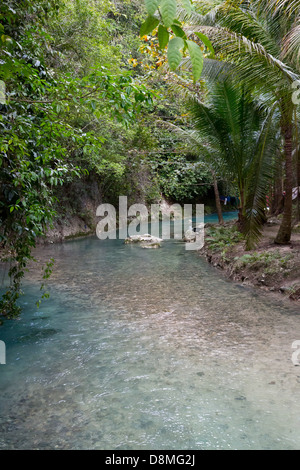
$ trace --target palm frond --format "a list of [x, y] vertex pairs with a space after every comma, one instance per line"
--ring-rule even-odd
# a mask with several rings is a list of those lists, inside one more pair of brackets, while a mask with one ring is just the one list
[[255, 3], [262, 9], [266, 9], [270, 14], [275, 15], [279, 13], [287, 13], [288, 15], [292, 15], [296, 12], [299, 12], [300, 8], [300, 0], [254, 0], [254, 4]]
[[[218, 8], [214, 23], [205, 23], [205, 17], [201, 17], [198, 22], [192, 23], [188, 30], [190, 34], [199, 30], [209, 37], [217, 54], [227, 61], [236, 64], [246, 79], [262, 86], [266, 84], [265, 76], [268, 76], [267, 84], [276, 88], [276, 83], [283, 79], [293, 82], [299, 79], [299, 41], [299, 12], [293, 23], [283, 26], [286, 16], [282, 19], [278, 13], [276, 20], [267, 16], [267, 8], [274, 7], [275, 3], [279, 4], [281, 0], [263, 0], [254, 0], [247, 2], [223, 0], [220, 5], [218, 1]], [[212, 3], [202, 0], [201, 4], [209, 5]], [[292, 59], [292, 63], [284, 62], [286, 58]], [[258, 15], [258, 8], [265, 9]], [[277, 4], [277, 12], [279, 7]]]
[[[246, 68], [246, 74], [248, 75], [252, 67], [256, 66], [254, 77], [256, 82], [258, 75], [262, 73], [261, 78], [265, 80], [265, 74], [270, 72], [273, 82], [278, 82], [278, 73], [282, 74], [282, 78], [287, 78], [292, 82], [298, 79], [298, 75], [293, 70], [290, 66], [268, 52], [262, 44], [249, 40], [247, 37], [240, 34], [234, 33], [223, 28], [219, 28], [219, 33], [215, 40], [218, 49], [237, 65], [241, 71], [248, 62], [250, 64]], [[226, 38], [224, 42], [224, 37]]]
[[195, 12], [193, 16], [191, 16], [190, 20], [190, 24], [196, 24], [215, 25], [216, 21], [219, 11], [223, 6], [224, 0], [197, 0], [194, 4], [195, 8]]
[[283, 59], [288, 58], [295, 64], [295, 68], [300, 72], [300, 16], [299, 16], [293, 27], [283, 39], [282, 56]]
[[193, 11], [190, 13], [187, 12], [184, 8], [178, 7], [177, 10], [177, 19], [184, 23], [203, 23], [201, 22], [205, 20], [204, 19], [203, 15], [200, 14], [195, 11]]
[[272, 55], [276, 56], [279, 52], [278, 46], [273, 34], [270, 34], [268, 22], [264, 16], [259, 16], [255, 14], [255, 10], [251, 6], [251, 2], [247, 7], [243, 7], [244, 3], [242, 3], [238, 6], [234, 6], [232, 3], [225, 2], [224, 7], [219, 12], [218, 24], [222, 27], [226, 28], [232, 32], [246, 38], [254, 44], [259, 44]]

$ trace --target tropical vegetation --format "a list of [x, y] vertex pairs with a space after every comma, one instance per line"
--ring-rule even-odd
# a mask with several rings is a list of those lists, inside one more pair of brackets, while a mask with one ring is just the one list
[[[22, 280], [29, 261], [34, 259], [33, 248], [65, 207], [66, 188], [79, 181], [84, 185], [96, 184], [102, 197], [114, 204], [118, 195], [127, 194], [133, 201], [138, 199], [149, 205], [165, 197], [172, 202], [212, 201], [222, 223], [220, 195], [232, 192], [239, 198], [239, 230], [245, 240], [246, 249], [254, 248], [260, 238], [267, 215], [281, 214], [281, 224], [275, 240], [277, 244], [290, 243], [293, 224], [300, 219], [299, 197], [293, 200], [293, 189], [300, 186], [299, 118], [300, 88], [300, 0], [148, 0], [144, 2], [124, 0], [3, 0], [0, 6], [0, 241], [4, 259], [9, 263], [10, 286], [1, 294], [0, 315], [12, 318], [20, 313], [18, 299], [22, 292]], [[44, 267], [45, 279], [51, 274], [53, 259]]]

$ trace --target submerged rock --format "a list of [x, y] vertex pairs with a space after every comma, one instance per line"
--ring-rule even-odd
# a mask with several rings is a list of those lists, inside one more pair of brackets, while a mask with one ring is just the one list
[[195, 232], [191, 229], [190, 229], [186, 231], [183, 238], [183, 241], [188, 243], [197, 241], [196, 240], [196, 232]]
[[185, 231], [183, 239], [183, 241], [188, 243], [197, 241], [197, 236], [203, 231], [207, 224], [203, 225], [200, 224], [195, 227], [189, 227], [189, 229]]
[[48, 338], [58, 333], [61, 330], [59, 330], [52, 328], [31, 328], [28, 334], [23, 334], [25, 335], [20, 336], [19, 341], [23, 343], [27, 343], [29, 344], [37, 342]]
[[134, 243], [138, 243], [143, 248], [158, 248], [160, 247], [163, 240], [157, 237], [152, 236], [149, 234], [145, 234], [141, 235], [133, 235], [125, 239], [124, 243], [127, 244]]

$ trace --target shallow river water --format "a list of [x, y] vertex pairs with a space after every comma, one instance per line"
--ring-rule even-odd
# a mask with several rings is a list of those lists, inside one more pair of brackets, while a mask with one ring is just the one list
[[300, 338], [300, 313], [298, 304], [284, 304], [256, 291], [228, 281], [194, 251], [186, 251], [182, 241], [165, 241], [159, 250], [147, 250], [135, 245], [124, 245], [122, 240], [101, 240], [91, 237], [39, 248], [35, 252], [37, 260], [45, 261], [52, 257], [56, 259], [53, 273], [48, 283], [51, 296], [37, 309], [34, 302], [39, 298], [40, 268], [35, 267], [27, 274], [24, 286], [26, 294], [21, 301], [25, 311], [19, 320], [5, 323], [0, 330], [0, 339], [6, 342], [6, 365], [0, 365], [0, 449], [276, 449], [300, 449], [300, 368], [292, 363], [292, 343]]

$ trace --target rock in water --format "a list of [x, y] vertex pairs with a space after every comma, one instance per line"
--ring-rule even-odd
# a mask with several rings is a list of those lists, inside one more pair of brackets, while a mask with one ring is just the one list
[[188, 243], [197, 241], [196, 240], [196, 232], [195, 232], [191, 229], [190, 229], [186, 231], [183, 238], [183, 241]]
[[157, 248], [161, 247], [161, 243], [163, 240], [157, 237], [152, 236], [149, 234], [145, 234], [143, 235], [133, 235], [125, 239], [124, 243], [126, 244], [133, 243], [139, 243], [142, 248]]

